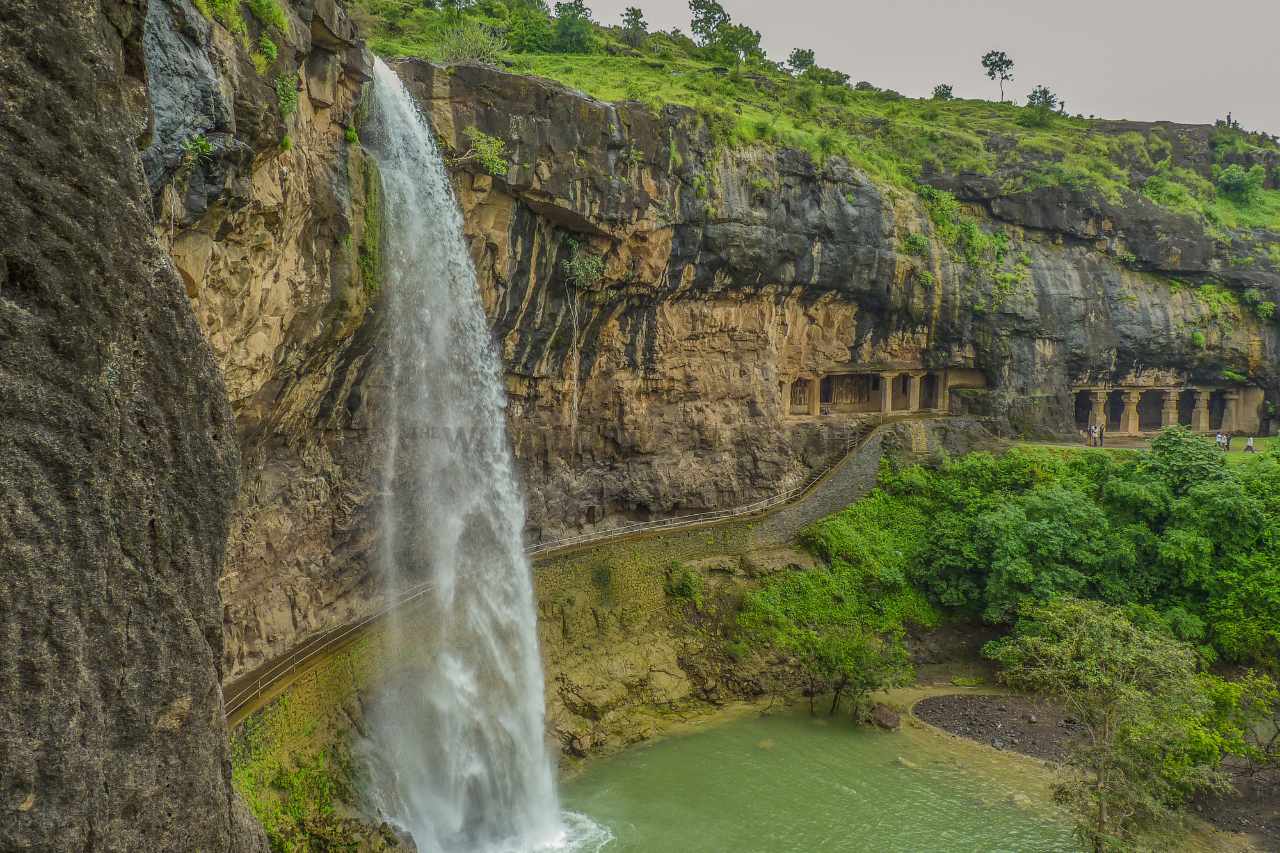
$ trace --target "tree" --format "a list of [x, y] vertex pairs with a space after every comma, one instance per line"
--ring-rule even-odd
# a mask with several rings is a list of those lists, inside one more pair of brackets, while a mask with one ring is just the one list
[[1027, 105], [1029, 107], [1051, 111], [1057, 107], [1059, 100], [1056, 94], [1052, 92], [1049, 88], [1042, 84], [1036, 86], [1028, 96]]
[[953, 88], [950, 84], [940, 83], [935, 86], [932, 93], [932, 99], [937, 100], [948, 101], [953, 99]]
[[591, 45], [591, 12], [582, 0], [571, 0], [571, 2], [560, 2], [555, 5], [554, 50], [559, 53], [589, 53]]
[[981, 63], [990, 79], [998, 81], [1000, 86], [1000, 102], [1004, 103], [1004, 82], [1013, 80], [1012, 70], [1014, 66], [1013, 60], [1003, 51], [992, 50], [983, 56]]
[[866, 722], [870, 711], [869, 695], [873, 692], [909, 682], [911, 673], [908, 654], [903, 643], [897, 637], [883, 638], [857, 628], [810, 634], [801, 655], [801, 663], [816, 681], [811, 688], [811, 713], [813, 694], [823, 685], [833, 694], [828, 716], [834, 716], [847, 694], [851, 704], [851, 718], [856, 722]]
[[647, 36], [647, 25], [644, 19], [643, 11], [637, 7], [627, 7], [623, 14], [623, 40], [632, 47], [640, 47], [644, 42]]
[[689, 7], [692, 16], [691, 25], [691, 31], [698, 37], [699, 43], [703, 46], [708, 46], [713, 43], [720, 28], [728, 24], [730, 20], [729, 16], [721, 4], [713, 0], [690, 0]]
[[760, 45], [761, 37], [760, 33], [744, 25], [730, 23], [720, 27], [716, 34], [713, 44], [715, 48], [731, 56], [735, 63], [740, 63], [749, 57], [762, 55]]
[[1051, 602], [1025, 608], [1014, 634], [986, 645], [983, 653], [1002, 664], [1001, 679], [1011, 687], [1058, 698], [1086, 729], [1066, 764], [1078, 773], [1059, 785], [1058, 797], [1078, 813], [1078, 832], [1095, 853], [1117, 848], [1130, 849], [1137, 828], [1167, 817], [1186, 795], [1198, 789], [1220, 789], [1225, 781], [1218, 767], [1224, 749], [1221, 720], [1200, 681], [1194, 651], [1165, 632], [1138, 628], [1118, 607], [1061, 597]]
[[795, 48], [791, 52], [787, 63], [791, 70], [795, 74], [800, 74], [815, 66], [815, 53], [812, 49]]

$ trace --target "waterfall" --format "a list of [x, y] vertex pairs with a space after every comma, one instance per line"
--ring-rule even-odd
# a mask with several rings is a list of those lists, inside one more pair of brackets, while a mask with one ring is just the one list
[[560, 815], [550, 753], [544, 741], [544, 698], [529, 561], [522, 548], [524, 509], [505, 432], [505, 400], [500, 362], [484, 315], [458, 209], [430, 129], [394, 71], [377, 62], [367, 139], [380, 167], [385, 205], [383, 234], [388, 382], [380, 557], [391, 594], [427, 581], [431, 588], [411, 631], [405, 618], [392, 617], [388, 630], [391, 660], [406, 658], [406, 649], [428, 650], [398, 670], [369, 710], [370, 798], [387, 818], [410, 832], [421, 851], [452, 853], [583, 849], [583, 836], [602, 835], [577, 815]]

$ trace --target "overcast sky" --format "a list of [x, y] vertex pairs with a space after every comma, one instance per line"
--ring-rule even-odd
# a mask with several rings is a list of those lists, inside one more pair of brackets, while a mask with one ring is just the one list
[[[1044, 83], [1066, 100], [1068, 112], [1111, 118], [1209, 123], [1231, 112], [1246, 128], [1280, 134], [1280, 0], [914, 0], [839, 2], [835, 0], [720, 0], [734, 20], [761, 31], [766, 52], [775, 60], [784, 60], [794, 46], [814, 48], [819, 64], [848, 72], [854, 81], [863, 80], [916, 97], [926, 96], [937, 82], [951, 82], [958, 97], [998, 98], [997, 85], [985, 77], [978, 60], [989, 49], [1004, 49], [1016, 63], [1009, 90], [1021, 103], [1036, 84]], [[688, 0], [587, 0], [598, 22], [617, 25], [624, 6], [639, 5], [652, 29], [689, 31]]]

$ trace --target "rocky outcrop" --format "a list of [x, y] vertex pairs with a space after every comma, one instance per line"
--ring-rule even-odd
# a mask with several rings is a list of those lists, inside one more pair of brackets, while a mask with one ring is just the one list
[[147, 95], [142, 39], [145, 4], [136, 0], [14, 0], [0, 17], [0, 218], [7, 232], [0, 259], [0, 631], [0, 846], [5, 850], [266, 850], [265, 839], [232, 793], [220, 681], [223, 641], [217, 587], [236, 482], [237, 446], [221, 380], [174, 271], [155, 239], [137, 144], [145, 136]]
[[[146, 61], [152, 77], [153, 133], [144, 157], [162, 239], [169, 247], [199, 321], [222, 369], [235, 418], [243, 460], [242, 483], [228, 546], [228, 570], [222, 581], [228, 676], [285, 648], [299, 636], [363, 613], [378, 590], [362, 558], [368, 538], [367, 512], [376, 457], [365, 442], [367, 418], [363, 404], [366, 359], [377, 329], [371, 310], [377, 298], [378, 214], [377, 170], [355, 139], [356, 109], [372, 63], [342, 5], [330, 0], [296, 0], [285, 4], [285, 30], [248, 16], [231, 21], [243, 34], [202, 15], [189, 0], [153, 0], [146, 23]], [[276, 47], [274, 60], [262, 53], [263, 38]]]

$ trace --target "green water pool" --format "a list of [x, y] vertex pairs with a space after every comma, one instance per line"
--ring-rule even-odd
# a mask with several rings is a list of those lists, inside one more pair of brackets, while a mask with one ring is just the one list
[[856, 728], [844, 720], [787, 713], [739, 719], [637, 748], [593, 764], [562, 787], [563, 806], [608, 829], [613, 838], [601, 852], [688, 853], [815, 853], [819, 851], [864, 851], [914, 853], [1077, 851], [1071, 832], [1047, 802], [1045, 772], [1017, 760], [931, 732], [907, 728], [897, 734]]

